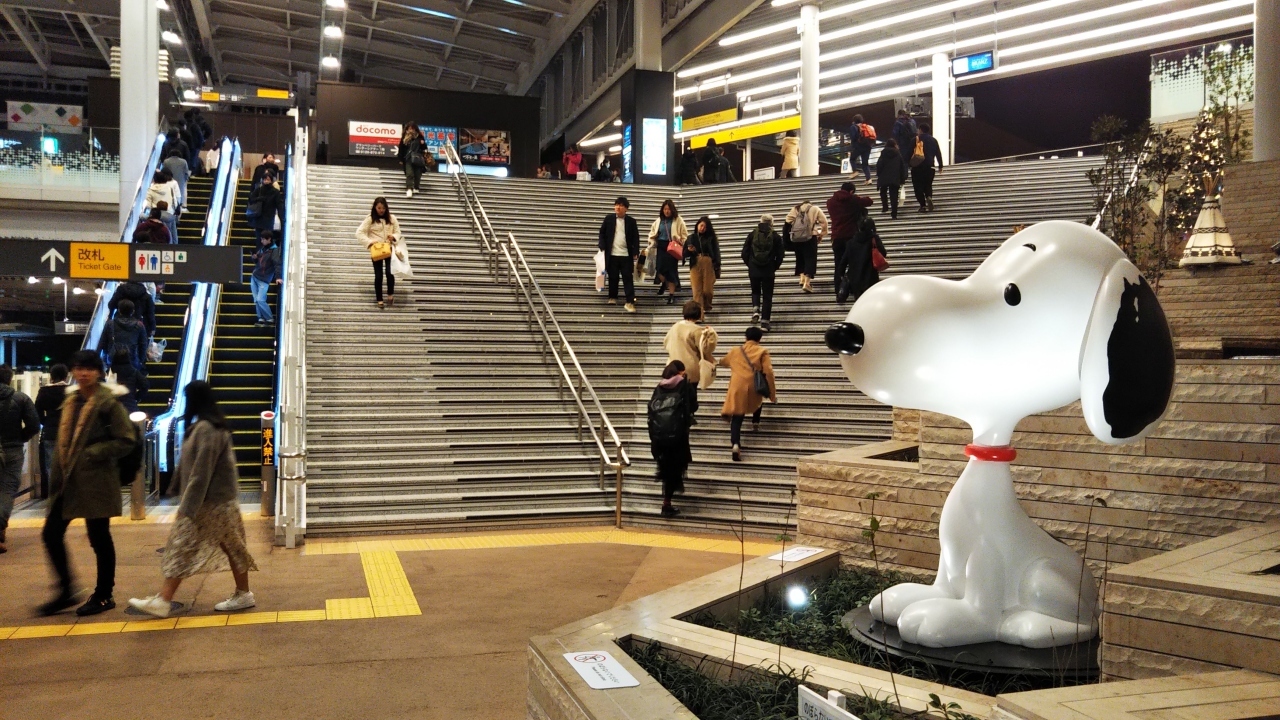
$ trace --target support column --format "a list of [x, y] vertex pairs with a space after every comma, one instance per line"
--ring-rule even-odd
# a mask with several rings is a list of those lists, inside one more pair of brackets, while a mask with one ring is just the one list
[[932, 133], [939, 144], [940, 151], [946, 165], [953, 162], [952, 148], [952, 129], [954, 125], [954, 101], [952, 96], [951, 59], [947, 53], [937, 53], [932, 56]]
[[663, 4], [662, 0], [633, 0], [634, 48], [635, 68], [639, 70], [662, 71], [662, 16]]
[[800, 100], [801, 122], [799, 144], [799, 176], [813, 176], [819, 174], [819, 34], [818, 5], [806, 4], [801, 7], [801, 15], [799, 31], [801, 39], [801, 64], [800, 73], [801, 95]]
[[159, 37], [157, 4], [148, 0], [120, 0], [121, 61], [120, 66], [120, 166], [119, 223], [122, 233], [130, 211], [138, 181], [151, 169], [146, 167], [157, 130], [159, 113], [158, 70]]
[[1254, 50], [1255, 54], [1254, 147], [1253, 160], [1260, 161], [1280, 159], [1280, 0], [1255, 0]]
[[745, 141], [744, 161], [744, 165], [742, 181], [751, 181], [753, 170], [752, 155], [752, 139], [748, 137]]

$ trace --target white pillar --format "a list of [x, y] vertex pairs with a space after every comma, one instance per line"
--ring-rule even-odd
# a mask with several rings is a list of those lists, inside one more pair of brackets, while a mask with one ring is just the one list
[[1255, 54], [1254, 147], [1253, 160], [1259, 161], [1280, 159], [1280, 0], [1255, 0], [1254, 50]]
[[636, 70], [662, 71], [662, 14], [663, 4], [662, 0], [633, 0], [634, 48], [635, 66]]
[[952, 97], [951, 60], [947, 53], [937, 53], [932, 56], [932, 134], [937, 141], [945, 163], [950, 164], [953, 158], [952, 151], [952, 129], [954, 125], [954, 101]]
[[159, 110], [158, 85], [158, 65], [159, 37], [157, 4], [149, 0], [120, 0], [121, 56], [120, 79], [120, 173], [119, 222], [122, 232], [130, 211], [137, 182], [152, 169], [146, 167], [157, 130]]
[[799, 144], [799, 176], [811, 176], [819, 174], [819, 34], [818, 5], [806, 4], [801, 7], [799, 32], [801, 39], [800, 98], [801, 122]]
[[748, 181], [752, 179], [752, 173], [753, 169], [752, 164], [752, 138], [747, 138], [745, 142], [744, 161], [743, 175], [742, 180], [744, 181]]

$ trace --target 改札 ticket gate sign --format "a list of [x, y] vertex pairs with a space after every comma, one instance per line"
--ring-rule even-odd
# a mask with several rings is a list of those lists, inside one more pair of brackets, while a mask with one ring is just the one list
[[143, 282], [208, 282], [223, 283], [243, 281], [243, 251], [241, 247], [221, 247], [217, 246], [137, 244], [113, 242], [83, 242], [50, 240], [0, 239], [0, 276], [47, 277], [93, 280], [133, 280]]

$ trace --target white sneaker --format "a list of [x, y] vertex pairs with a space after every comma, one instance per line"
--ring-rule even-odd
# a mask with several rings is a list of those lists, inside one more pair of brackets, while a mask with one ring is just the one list
[[170, 602], [165, 600], [157, 595], [153, 595], [142, 599], [135, 598], [129, 599], [129, 605], [135, 609], [152, 616], [159, 618], [166, 618], [170, 615], [171, 606]]
[[413, 195], [413, 193], [412, 189], [406, 189], [405, 197], [410, 199]]
[[634, 304], [629, 302], [624, 305], [625, 310], [630, 313], [636, 313], [636, 308]]
[[237, 590], [233, 595], [226, 600], [215, 604], [214, 610], [221, 612], [231, 612], [243, 610], [255, 607], [256, 603], [252, 591], [241, 591]]

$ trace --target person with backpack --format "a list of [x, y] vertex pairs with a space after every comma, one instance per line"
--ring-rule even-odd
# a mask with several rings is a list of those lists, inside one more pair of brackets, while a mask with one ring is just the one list
[[128, 352], [130, 365], [141, 370], [145, 362], [148, 339], [146, 328], [142, 322], [134, 317], [135, 309], [133, 302], [123, 299], [119, 304], [115, 315], [107, 327], [103, 336], [102, 349], [106, 351], [109, 358], [115, 358], [118, 350], [122, 349]]
[[868, 185], [871, 181], [871, 172], [869, 162], [870, 153], [877, 140], [875, 128], [866, 122], [861, 114], [855, 114], [850, 130], [850, 136], [852, 140], [850, 157], [854, 179], [860, 167], [865, 174], [865, 180]]
[[647, 421], [651, 446], [651, 452], [657, 466], [656, 479], [662, 482], [663, 503], [661, 513], [662, 517], [674, 517], [680, 513], [672, 504], [672, 496], [684, 492], [684, 478], [692, 458], [690, 444], [690, 432], [698, 405], [695, 383], [686, 377], [686, 365], [679, 360], [672, 360], [664, 368], [661, 380], [651, 396], [648, 406]]
[[677, 173], [677, 184], [684, 185], [693, 185], [702, 184], [702, 180], [699, 177], [699, 165], [696, 153], [692, 148], [686, 147], [682, 155]]
[[[374, 200], [369, 216], [363, 220], [356, 233], [356, 237], [370, 253], [375, 277], [375, 300], [377, 307], [381, 309], [394, 304], [395, 278], [391, 271], [391, 256], [403, 238], [397, 219], [390, 213], [386, 198], [378, 197]], [[386, 278], [387, 299], [385, 305], [383, 298], [383, 279], [384, 273]]]
[[236, 589], [230, 597], [214, 605], [214, 610], [220, 612], [242, 611], [256, 606], [256, 600], [249, 586], [249, 572], [258, 569], [248, 549], [239, 501], [239, 479], [232, 433], [207, 381], [193, 381], [184, 388], [186, 410], [183, 419], [186, 430], [174, 479], [182, 493], [174, 523], [163, 551], [161, 569], [164, 579], [160, 592], [149, 597], [129, 599], [130, 607], [155, 617], [166, 618], [172, 611], [172, 600], [183, 580], [199, 574], [216, 572], [230, 565]]
[[117, 400], [124, 406], [127, 412], [131, 414], [139, 411], [139, 403], [149, 389], [149, 379], [145, 372], [134, 367], [128, 350], [122, 347], [117, 347], [111, 359], [111, 368], [115, 375], [115, 381], [118, 386], [127, 390], [124, 394], [118, 396]]
[[703, 154], [702, 165], [702, 184], [715, 184], [719, 182], [720, 170], [720, 163], [724, 162], [723, 158], [718, 152], [717, 141], [712, 137], [708, 141]]
[[155, 311], [155, 305], [150, 293], [142, 282], [130, 281], [125, 281], [118, 284], [108, 304], [109, 311], [113, 313], [117, 312], [121, 303], [127, 300], [133, 303], [134, 309], [134, 316], [143, 323], [148, 337], [153, 336], [156, 330]]
[[270, 230], [276, 230], [278, 223], [282, 222], [283, 212], [283, 195], [276, 184], [276, 175], [269, 171], [263, 175], [263, 183], [251, 191], [246, 209], [246, 218], [249, 224], [255, 231]]
[[275, 243], [273, 232], [264, 230], [259, 232], [259, 246], [251, 257], [255, 267], [251, 275], [251, 292], [254, 302], [257, 319], [255, 323], [256, 328], [274, 324], [275, 320], [268, 299], [268, 292], [271, 284], [282, 284], [281, 271], [281, 256], [279, 247]]
[[875, 222], [865, 211], [858, 223], [856, 235], [846, 244], [845, 256], [842, 263], [844, 273], [836, 278], [837, 302], [843, 305], [851, 296], [855, 301], [867, 290], [879, 281], [879, 272], [874, 261], [874, 253], [878, 251], [882, 258], [887, 258], [887, 252], [876, 230]]
[[397, 158], [402, 165], [406, 183], [405, 198], [412, 198], [415, 192], [420, 192], [421, 178], [423, 173], [427, 166], [425, 141], [415, 122], [409, 122], [404, 127], [398, 148]]
[[914, 151], [909, 160], [912, 184], [919, 207], [919, 212], [927, 212], [934, 210], [933, 195], [933, 184], [936, 173], [940, 173], [944, 165], [939, 143], [931, 134], [931, 127], [929, 123], [920, 123]]
[[[648, 242], [646, 253], [654, 253], [656, 258], [654, 283], [658, 285], [658, 294], [661, 295], [664, 289], [668, 292], [667, 305], [674, 304], [676, 295], [681, 290], [679, 264], [683, 256], [685, 242], [688, 237], [688, 229], [673, 200], [667, 199], [662, 202], [659, 216], [652, 225], [647, 235]], [[680, 254], [680, 259], [670, 253], [667, 248], [674, 242]]]
[[40, 432], [39, 418], [34, 404], [30, 397], [12, 387], [14, 372], [11, 366], [4, 364], [0, 366], [0, 443], [3, 453], [3, 463], [0, 467], [0, 554], [7, 552], [6, 533], [16, 496], [20, 487], [22, 471], [25, 461], [25, 447], [28, 441]]
[[784, 178], [793, 177], [798, 177], [799, 169], [799, 140], [794, 130], [789, 130], [781, 142], [780, 149], [782, 160], [780, 177]]
[[752, 321], [767, 331], [771, 329], [771, 316], [776, 273], [783, 261], [785, 252], [782, 238], [773, 228], [773, 215], [766, 214], [761, 216], [759, 224], [746, 238], [741, 254], [742, 262], [747, 266], [751, 288], [753, 312]]
[[40, 443], [41, 497], [48, 497], [49, 478], [53, 451], [56, 446], [58, 428], [60, 421], [62, 404], [67, 394], [68, 367], [58, 362], [49, 369], [49, 384], [40, 388], [34, 402], [41, 429]]
[[762, 329], [755, 327], [748, 327], [745, 332], [745, 344], [723, 355], [718, 364], [731, 370], [731, 375], [721, 414], [730, 420], [732, 461], [741, 462], [741, 429], [746, 415], [752, 415], [752, 431], [758, 431], [761, 420], [763, 403], [766, 398], [776, 404], [776, 380], [769, 352], [760, 344], [763, 337]]
[[909, 167], [898, 146], [898, 142], [894, 139], [890, 138], [886, 143], [877, 161], [876, 169], [878, 189], [882, 203], [882, 214], [890, 212], [891, 219], [897, 219], [900, 189], [905, 182], [909, 171]]
[[685, 242], [685, 257], [689, 264], [690, 283], [692, 290], [693, 300], [699, 303], [704, 312], [711, 312], [715, 284], [721, 275], [721, 257], [719, 243], [709, 216], [702, 216], [695, 225], [694, 233]]
[[803, 201], [790, 210], [784, 222], [783, 236], [791, 245], [796, 257], [795, 274], [799, 276], [801, 288], [808, 293], [812, 292], [812, 280], [816, 277], [817, 259], [817, 249], [828, 229], [828, 219], [819, 207], [807, 201]]
[[918, 128], [914, 119], [910, 117], [908, 112], [905, 108], [897, 111], [897, 117], [891, 129], [891, 137], [897, 141], [900, 151], [904, 157], [909, 157], [914, 147], [918, 132]]
[[854, 182], [848, 180], [826, 202], [831, 223], [831, 246], [834, 264], [834, 291], [838, 293], [845, 270], [846, 245], [857, 232], [860, 221], [867, 213], [866, 208], [872, 204], [871, 198], [856, 195]]
[[625, 311], [632, 313], [636, 312], [633, 272], [640, 253], [638, 226], [634, 218], [628, 215], [629, 201], [625, 196], [619, 196], [614, 202], [614, 213], [605, 217], [600, 228], [598, 238], [598, 249], [604, 252], [608, 277], [608, 304], [616, 306], [618, 298], [618, 285], [621, 280], [625, 294]]
[[75, 611], [78, 616], [94, 615], [115, 608], [113, 596], [116, 555], [110, 529], [110, 518], [121, 516], [122, 460], [135, 454], [141, 439], [137, 429], [116, 397], [116, 391], [103, 383], [105, 369], [98, 352], [83, 349], [73, 356], [71, 370], [77, 389], [67, 395], [62, 406], [59, 431], [50, 476], [50, 503], [42, 534], [42, 540], [59, 582], [59, 595], [39, 608], [40, 615], [53, 615], [77, 604], [65, 541], [65, 532], [73, 519], [84, 518], [89, 540], [97, 558], [97, 582], [93, 594]]

